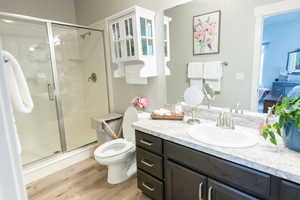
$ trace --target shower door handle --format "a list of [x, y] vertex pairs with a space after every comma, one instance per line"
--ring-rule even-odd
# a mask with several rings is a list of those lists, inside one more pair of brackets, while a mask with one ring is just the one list
[[50, 101], [54, 101], [55, 100], [54, 91], [52, 84], [48, 83], [48, 96]]

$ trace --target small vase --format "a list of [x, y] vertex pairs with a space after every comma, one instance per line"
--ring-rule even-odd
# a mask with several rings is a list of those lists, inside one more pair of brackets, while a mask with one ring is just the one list
[[290, 123], [286, 125], [284, 129], [283, 139], [286, 147], [290, 149], [295, 151], [300, 152], [300, 131], [297, 127], [295, 123]]
[[139, 106], [135, 106], [137, 105], [134, 106], [139, 113], [144, 112], [144, 108], [143, 108]]

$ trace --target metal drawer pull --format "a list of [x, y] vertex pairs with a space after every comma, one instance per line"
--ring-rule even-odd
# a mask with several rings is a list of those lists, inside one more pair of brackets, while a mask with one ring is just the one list
[[142, 139], [141, 138], [140, 142], [145, 145], [150, 146], [154, 145], [152, 144], [154, 143], [146, 141]]
[[154, 188], [149, 186], [143, 182], [142, 185], [143, 187], [152, 192], [156, 190]]
[[154, 165], [154, 164], [147, 162], [143, 160], [141, 160], [141, 163], [147, 166], [152, 168]]
[[202, 181], [199, 185], [199, 200], [203, 200], [203, 196], [202, 191], [203, 183]]
[[213, 187], [211, 186], [209, 187], [208, 196], [208, 200], [212, 200], [212, 195]]

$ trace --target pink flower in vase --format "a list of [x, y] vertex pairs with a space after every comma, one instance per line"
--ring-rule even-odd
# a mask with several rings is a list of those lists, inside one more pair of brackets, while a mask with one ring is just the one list
[[149, 103], [147, 99], [143, 97], [138, 97], [134, 98], [131, 102], [131, 104], [135, 106], [135, 107], [139, 107], [139, 108], [143, 109], [149, 105]]
[[149, 101], [145, 98], [141, 98], [140, 101], [140, 103], [143, 107], [144, 108], [148, 106], [149, 105]]

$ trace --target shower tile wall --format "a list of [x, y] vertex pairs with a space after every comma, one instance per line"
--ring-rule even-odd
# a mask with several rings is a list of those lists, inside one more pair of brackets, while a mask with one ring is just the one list
[[[67, 145], [67, 151], [71, 150], [92, 142], [96, 141], [96, 137], [95, 130], [91, 129], [90, 117], [100, 116], [108, 113], [108, 100], [107, 93], [105, 64], [104, 55], [104, 51], [102, 41], [102, 33], [80, 29], [75, 30], [64, 26], [54, 26], [54, 37], [60, 44], [55, 46], [59, 76], [62, 104], [63, 104], [64, 120]], [[97, 82], [88, 81], [88, 79], [92, 73], [97, 73]]]

